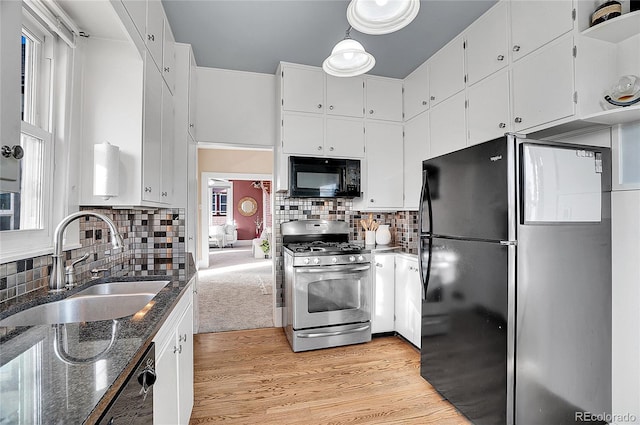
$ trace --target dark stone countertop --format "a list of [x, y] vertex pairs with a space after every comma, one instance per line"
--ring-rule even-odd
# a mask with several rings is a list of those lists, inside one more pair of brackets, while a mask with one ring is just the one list
[[[153, 338], [186, 290], [197, 271], [191, 260], [184, 277], [160, 276], [139, 276], [98, 279], [62, 294], [49, 295], [46, 291], [38, 296], [30, 296], [0, 312], [0, 319], [33, 306], [65, 298], [95, 284], [118, 281], [149, 280], [171, 280], [152, 300], [156, 303], [143, 315], [138, 314], [117, 319], [116, 334], [113, 345], [103, 356], [98, 355], [108, 348], [115, 322], [111, 320], [102, 321], [8, 328], [0, 328], [7, 332], [0, 339], [0, 391], [2, 423], [34, 423], [67, 424], [95, 423], [151, 343]], [[55, 354], [56, 341], [61, 340], [71, 358], [84, 359], [98, 356], [95, 360], [88, 362], [69, 362], [69, 358]]]

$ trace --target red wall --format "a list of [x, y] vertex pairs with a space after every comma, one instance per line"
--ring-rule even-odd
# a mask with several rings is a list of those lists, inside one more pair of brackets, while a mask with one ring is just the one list
[[[255, 222], [256, 218], [260, 218], [262, 221], [263, 213], [262, 199], [263, 199], [262, 189], [257, 189], [252, 186], [253, 181], [239, 180], [231, 180], [233, 183], [233, 197], [234, 219], [237, 225], [238, 237], [239, 240], [253, 240], [256, 236], [256, 230]], [[253, 216], [246, 217], [240, 213], [238, 206], [241, 199], [246, 196], [252, 197], [257, 203], [257, 211]], [[264, 223], [260, 228], [260, 233], [264, 225]]]

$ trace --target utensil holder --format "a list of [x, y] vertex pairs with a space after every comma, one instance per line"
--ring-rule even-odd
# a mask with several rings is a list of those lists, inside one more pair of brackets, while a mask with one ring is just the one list
[[366, 231], [365, 232], [365, 245], [375, 245], [376, 239], [376, 232], [372, 230], [368, 230]]

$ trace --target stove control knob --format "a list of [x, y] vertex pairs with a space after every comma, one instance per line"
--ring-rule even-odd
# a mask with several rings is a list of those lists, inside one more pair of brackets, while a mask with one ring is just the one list
[[360, 261], [360, 262], [364, 261], [364, 257], [361, 255], [358, 256], [358, 261]]
[[338, 259], [336, 257], [332, 257], [332, 263], [337, 263]]
[[313, 263], [317, 265], [317, 264], [321, 263], [320, 262], [319, 258], [314, 258]]
[[309, 258], [305, 258], [303, 262], [305, 263], [303, 264], [309, 264], [310, 260]]
[[350, 256], [349, 259], [350, 262], [354, 262], [355, 261], [355, 257], [354, 256]]

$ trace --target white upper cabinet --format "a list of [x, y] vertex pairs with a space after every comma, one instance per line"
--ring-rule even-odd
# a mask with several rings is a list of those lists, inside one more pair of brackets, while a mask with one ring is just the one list
[[282, 85], [282, 108], [286, 111], [292, 111], [318, 113], [324, 113], [324, 73], [321, 68], [306, 68], [291, 66], [283, 66], [281, 71]]
[[163, 38], [162, 70], [161, 68], [163, 77], [171, 93], [174, 93], [175, 87], [175, 44], [175, 39], [169, 24], [166, 20], [164, 21]]
[[574, 85], [574, 76], [573, 37], [569, 34], [515, 63], [512, 70], [512, 95], [513, 103], [514, 131], [519, 131], [535, 127], [574, 115], [575, 110]]
[[123, 4], [126, 10], [141, 38], [146, 38], [146, 25], [147, 7], [146, 0], [122, 0], [122, 4]]
[[422, 186], [422, 161], [429, 158], [430, 145], [429, 142], [429, 113], [425, 111], [405, 123], [404, 130], [404, 201], [403, 206], [405, 210], [416, 210], [419, 208], [420, 194]]
[[423, 63], [404, 79], [404, 94], [403, 98], [404, 102], [404, 120], [407, 121], [419, 114], [425, 111], [429, 108], [429, 73], [428, 62]]
[[465, 85], [464, 76], [464, 60], [463, 37], [458, 36], [429, 59], [429, 79], [430, 101], [431, 106], [435, 105], [464, 89]]
[[366, 122], [366, 142], [367, 148], [366, 157], [367, 165], [365, 197], [365, 209], [395, 209], [402, 208], [403, 198], [402, 191], [398, 189], [403, 187], [403, 125], [396, 123], [370, 120]]
[[467, 66], [467, 84], [471, 85], [507, 66], [509, 61], [508, 48], [508, 15], [507, 2], [503, 1], [496, 5], [466, 29], [465, 47]]
[[335, 115], [362, 118], [364, 114], [364, 79], [361, 77], [351, 77], [345, 78], [326, 75], [326, 101], [327, 105], [326, 112], [329, 115]]
[[143, 185], [142, 200], [152, 202], [160, 202], [161, 198], [161, 181], [162, 171], [160, 166], [162, 158], [162, 130], [161, 126], [162, 118], [162, 77], [147, 55], [145, 62], [144, 93], [144, 108], [142, 158], [142, 181]]
[[162, 111], [161, 134], [161, 186], [160, 201], [163, 203], [172, 203], [173, 199], [173, 188], [174, 182], [178, 179], [174, 179], [174, 154], [173, 149], [175, 142], [175, 107], [173, 95], [169, 91], [167, 85], [162, 85]]
[[430, 157], [434, 157], [455, 151], [464, 148], [466, 144], [465, 109], [465, 92], [460, 92], [430, 109]]
[[288, 154], [293, 154], [321, 156], [325, 156], [324, 143], [324, 119], [322, 116], [291, 113], [287, 113], [282, 115], [282, 152]]
[[512, 41], [511, 45], [513, 61], [516, 61], [540, 47], [573, 29], [574, 21], [574, 11], [572, 0], [537, 1], [527, 0], [511, 0], [511, 25]]
[[164, 12], [160, 0], [147, 0], [146, 36], [143, 38], [151, 57], [160, 70], [162, 66], [163, 43], [164, 20]]
[[366, 90], [366, 118], [391, 121], [402, 121], [402, 104], [403, 100], [402, 91], [402, 80], [379, 77], [367, 77], [365, 82]]
[[324, 153], [328, 156], [333, 156], [355, 158], [363, 158], [365, 153], [364, 124], [361, 119], [337, 118], [327, 117], [325, 124], [325, 134]]
[[506, 69], [488, 78], [469, 88], [467, 94], [468, 98], [467, 111], [468, 145], [473, 145], [497, 138], [503, 135], [511, 129], [509, 114], [509, 77]]

